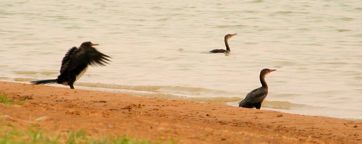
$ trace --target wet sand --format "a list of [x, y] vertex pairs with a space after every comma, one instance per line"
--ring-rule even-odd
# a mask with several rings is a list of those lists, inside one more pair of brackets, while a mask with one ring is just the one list
[[218, 104], [197, 102], [189, 100], [179, 100], [112, 93], [96, 91], [80, 90], [71, 90], [67, 88], [46, 86], [39, 86], [7, 82], [0, 82], [0, 93], [1, 93], [18, 100], [26, 100], [20, 104], [6, 105], [0, 103], [0, 124], [5, 124], [24, 129], [35, 126], [49, 133], [56, 135], [61, 135], [70, 131], [82, 129], [88, 134], [95, 137], [110, 136], [122, 136], [126, 135], [130, 137], [150, 140], [153, 141], [165, 141], [172, 140], [178, 143], [276, 143], [339, 143], [362, 143], [362, 121], [290, 114], [266, 110], [245, 109]]

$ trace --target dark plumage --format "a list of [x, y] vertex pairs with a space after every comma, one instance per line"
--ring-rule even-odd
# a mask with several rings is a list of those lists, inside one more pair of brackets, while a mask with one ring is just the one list
[[69, 85], [71, 89], [74, 89], [74, 83], [86, 70], [89, 64], [90, 65], [99, 65], [103, 66], [109, 62], [110, 60], [110, 56], [103, 54], [93, 47], [94, 46], [98, 45], [99, 44], [94, 44], [90, 42], [83, 42], [80, 46], [79, 48], [74, 47], [69, 50], [68, 51], [65, 55], [62, 61], [62, 64], [60, 70], [60, 74], [57, 79], [41, 80], [37, 81], [33, 81], [30, 83], [37, 84], [57, 83], [60, 84]]
[[230, 51], [230, 49], [228, 43], [228, 39], [238, 34], [235, 33], [233, 34], [227, 34], [224, 36], [224, 40], [226, 48], [226, 50], [224, 49], [215, 49], [210, 51], [210, 53], [229, 53]]
[[266, 96], [267, 96], [268, 92], [268, 86], [266, 82], [265, 81], [265, 75], [271, 72], [275, 71], [275, 69], [264, 69], [262, 70], [261, 70], [259, 78], [262, 85], [262, 87], [255, 89], [249, 93], [247, 95], [239, 104], [239, 107], [252, 108], [260, 109], [262, 103]]

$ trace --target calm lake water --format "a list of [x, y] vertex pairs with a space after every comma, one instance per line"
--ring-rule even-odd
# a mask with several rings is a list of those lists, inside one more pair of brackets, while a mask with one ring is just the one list
[[[260, 86], [258, 78], [259, 72], [262, 68], [276, 68], [277, 71], [267, 76], [270, 91], [263, 108], [294, 113], [358, 119], [362, 118], [362, 0], [322, 0], [318, 1], [302, 0], [298, 1], [282, 0], [277, 1], [257, 0], [223, 0], [219, 1], [201, 0], [186, 1], [182, 0], [167, 1], [163, 0], [57, 0], [0, 0], [0, 56], [0, 80], [5, 80], [25, 82], [36, 79], [55, 78], [58, 74], [61, 60], [67, 50], [73, 46], [79, 46], [82, 41], [89, 41], [100, 44], [97, 48], [101, 51], [112, 56], [112, 62], [107, 67], [91, 67], [83, 77], [76, 83], [76, 87], [106, 89], [117, 92], [140, 93], [146, 95], [157, 95], [224, 102], [233, 106], [250, 91]], [[220, 54], [208, 54], [209, 49], [224, 48], [223, 37], [226, 33], [238, 33], [238, 35], [230, 39], [231, 54], [227, 56]]]

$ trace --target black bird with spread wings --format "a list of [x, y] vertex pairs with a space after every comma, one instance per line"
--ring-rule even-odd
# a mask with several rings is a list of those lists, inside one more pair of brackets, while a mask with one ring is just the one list
[[60, 70], [60, 74], [57, 79], [40, 80], [36, 81], [33, 81], [30, 83], [37, 84], [57, 83], [60, 84], [69, 85], [71, 89], [74, 89], [74, 83], [86, 70], [89, 64], [90, 65], [99, 65], [103, 66], [107, 64], [110, 60], [110, 56], [103, 54], [93, 47], [94, 46], [98, 45], [88, 41], [89, 42], [83, 42], [80, 46], [79, 48], [75, 47], [72, 48], [67, 52], [62, 61], [62, 64]]
[[261, 70], [259, 78], [262, 85], [262, 87], [255, 89], [249, 93], [247, 95], [239, 104], [239, 107], [249, 108], [253, 108], [260, 109], [263, 101], [266, 97], [268, 93], [268, 86], [265, 80], [265, 75], [271, 72], [275, 71], [275, 69], [265, 69]]
[[223, 53], [227, 54], [230, 53], [230, 48], [228, 43], [228, 39], [229, 39], [234, 36], [238, 34], [235, 33], [233, 34], [226, 34], [224, 37], [224, 41], [226, 49], [227, 50], [223, 49], [214, 49], [209, 52], [211, 53]]

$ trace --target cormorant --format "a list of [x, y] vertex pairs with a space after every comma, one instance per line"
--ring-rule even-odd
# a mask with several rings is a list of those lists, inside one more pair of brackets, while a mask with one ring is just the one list
[[266, 96], [267, 96], [268, 92], [268, 86], [265, 80], [265, 75], [271, 72], [276, 71], [275, 69], [266, 69], [268, 68], [261, 70], [259, 78], [262, 85], [262, 87], [255, 89], [249, 93], [247, 95], [239, 104], [239, 107], [250, 108], [256, 107], [254, 108], [259, 109], [260, 109], [262, 103]]
[[238, 34], [235, 33], [233, 34], [227, 34], [224, 36], [224, 40], [226, 48], [226, 50], [224, 49], [215, 49], [210, 51], [210, 53], [223, 53], [227, 54], [231, 51], [230, 50], [228, 42], [228, 39]]
[[80, 77], [86, 70], [89, 64], [90, 65], [99, 65], [103, 66], [109, 62], [110, 60], [110, 56], [103, 54], [93, 47], [94, 46], [99, 45], [97, 44], [93, 44], [92, 42], [88, 41], [82, 43], [79, 48], [75, 47], [73, 47], [67, 52], [62, 60], [62, 62], [60, 70], [60, 75], [55, 79], [33, 81], [30, 83], [37, 84], [57, 83], [60, 84], [69, 85], [71, 89], [75, 89], [73, 85], [76, 80], [80, 78]]

